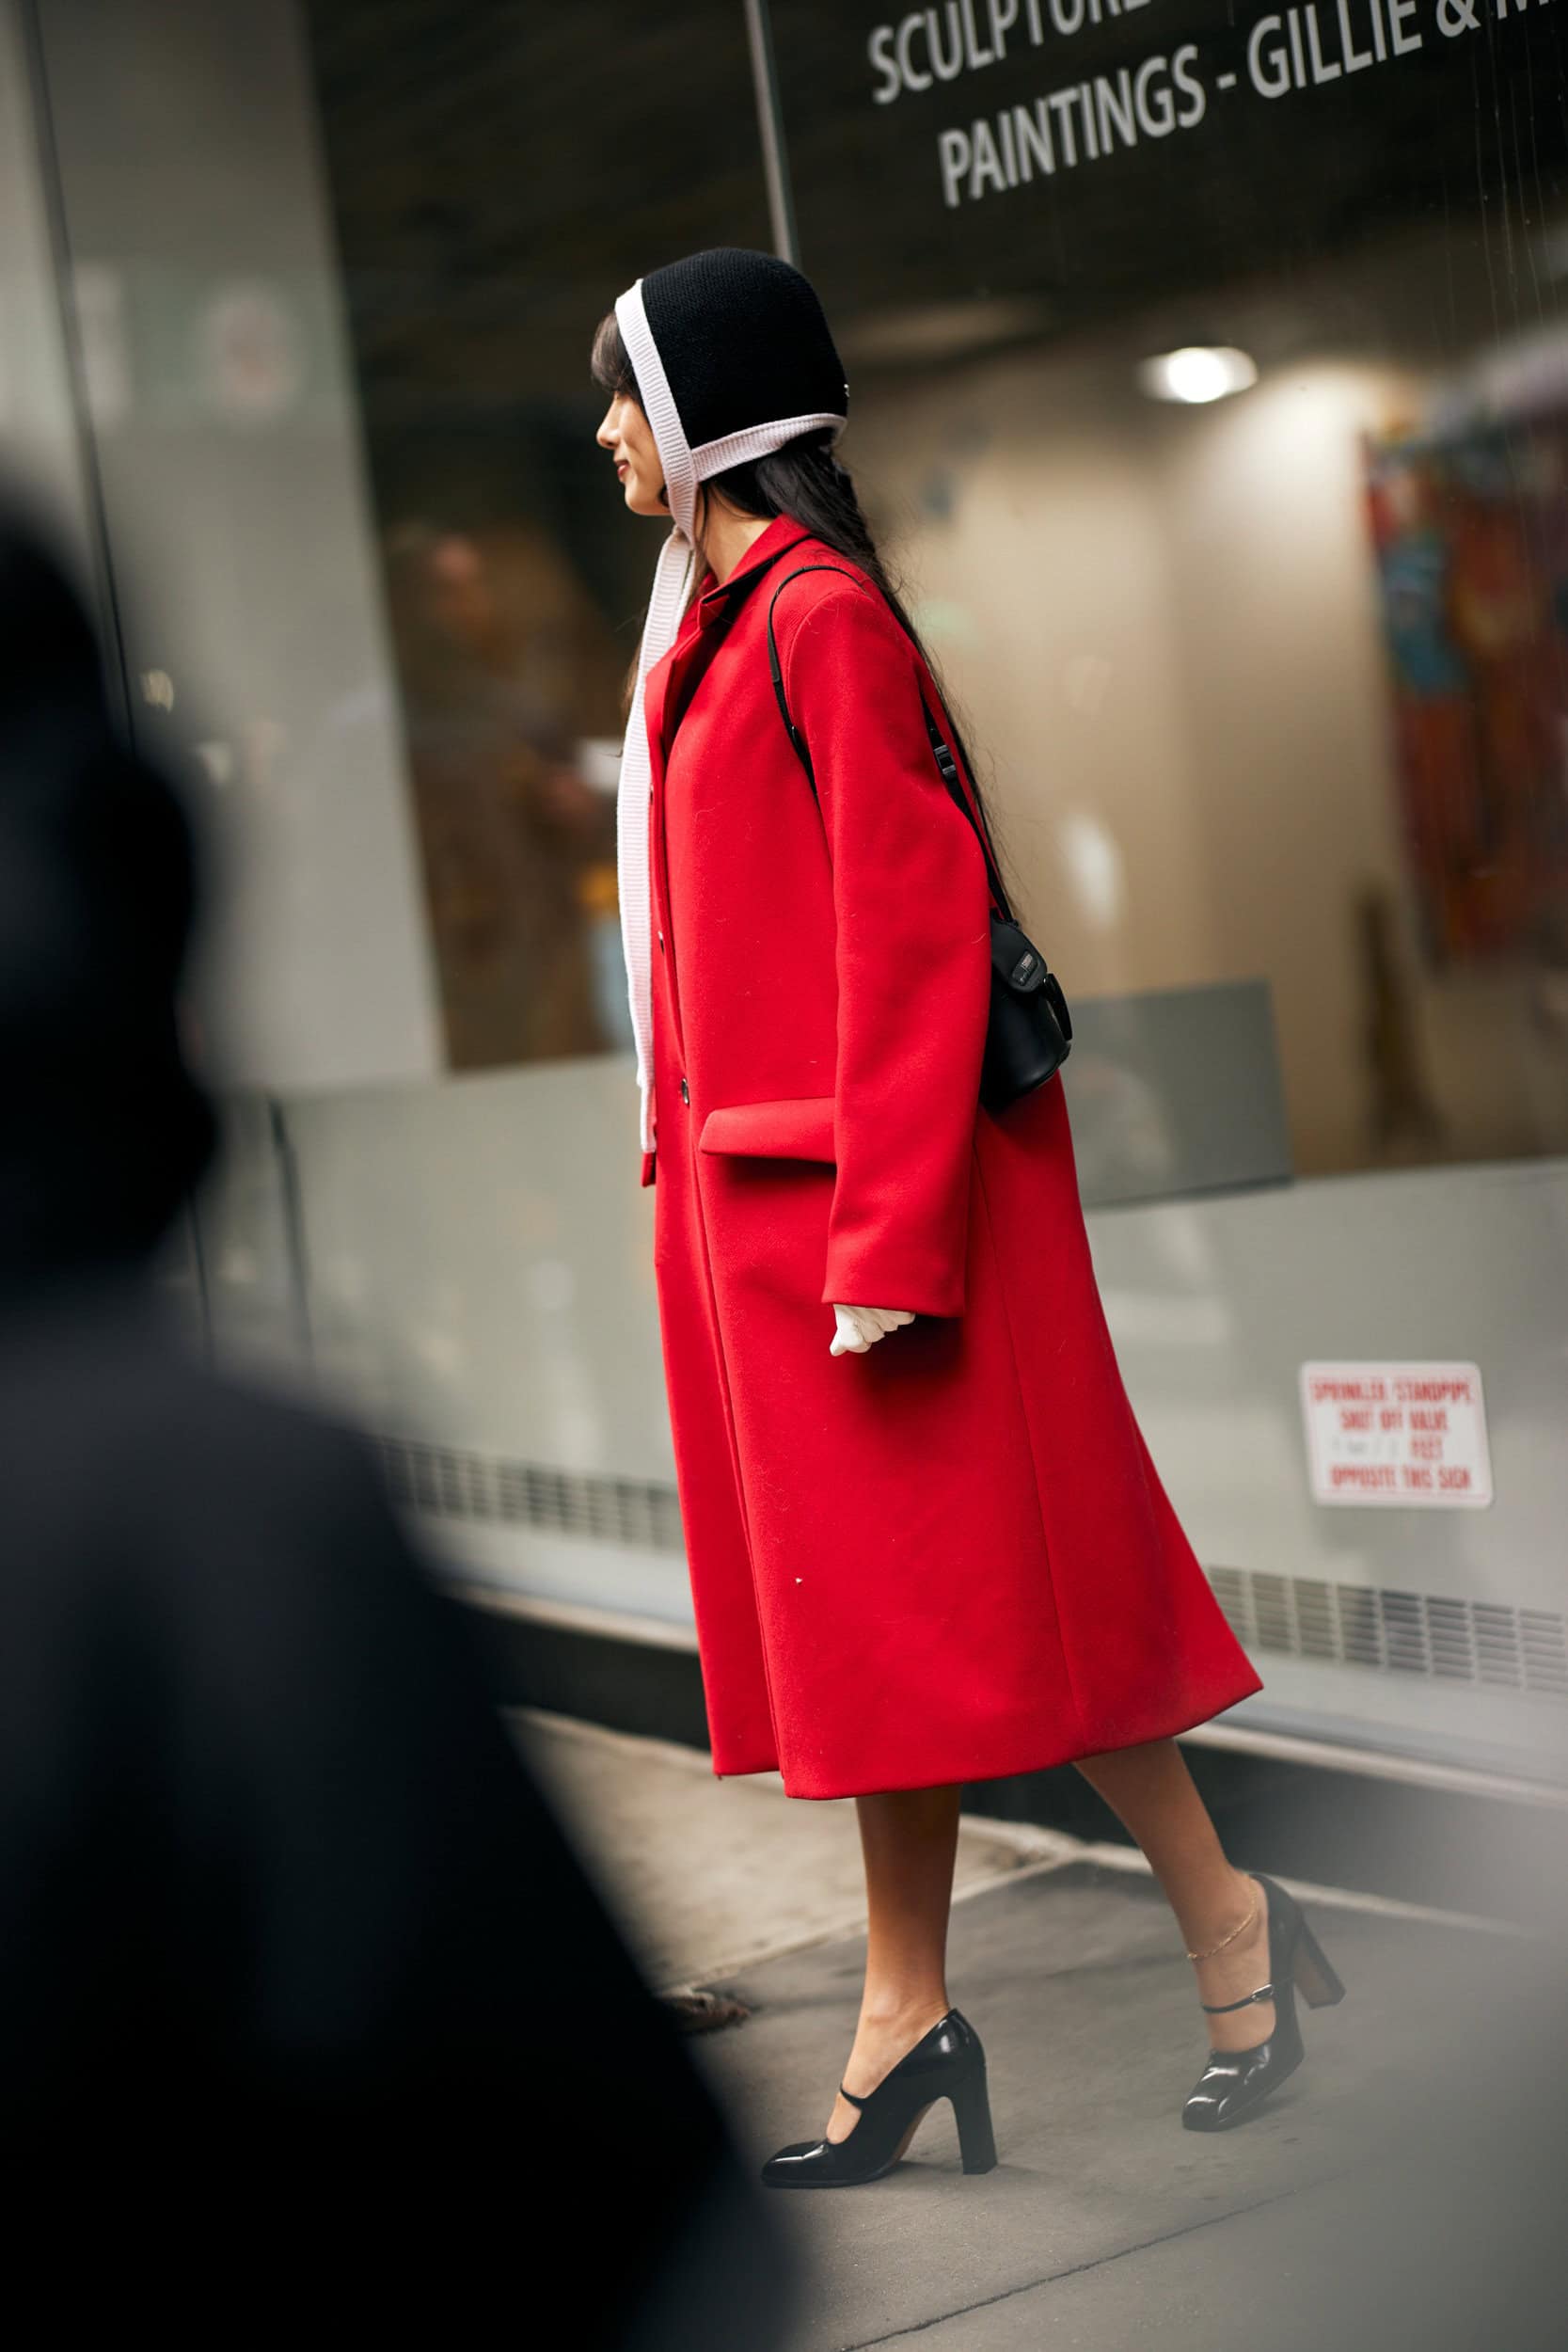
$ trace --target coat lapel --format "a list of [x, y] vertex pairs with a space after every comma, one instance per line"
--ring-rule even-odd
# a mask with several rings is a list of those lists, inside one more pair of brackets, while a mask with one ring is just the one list
[[[669, 939], [668, 867], [665, 808], [668, 759], [665, 719], [671, 707], [672, 683], [679, 663], [689, 658], [697, 636], [695, 612], [685, 618], [676, 644], [650, 671], [644, 682], [644, 712], [649, 742], [651, 791], [649, 837], [651, 902], [656, 939]], [[676, 979], [672, 959], [668, 974], [669, 994], [678, 1052], [684, 1060], [684, 1043]]]
[[668, 722], [672, 713], [680, 712], [691, 667], [712, 658], [714, 626], [730, 617], [732, 599], [746, 597], [758, 583], [758, 577], [807, 536], [790, 517], [778, 516], [759, 537], [728, 584], [729, 595], [699, 596], [683, 617], [674, 646], [650, 670], [644, 683], [644, 714], [649, 744], [651, 790], [650, 819], [650, 875], [652, 915], [657, 934], [664, 933], [670, 961], [668, 975], [674, 1029], [682, 1059], [685, 1052], [680, 1013], [678, 981], [669, 940], [668, 861], [665, 813], [669, 755]]

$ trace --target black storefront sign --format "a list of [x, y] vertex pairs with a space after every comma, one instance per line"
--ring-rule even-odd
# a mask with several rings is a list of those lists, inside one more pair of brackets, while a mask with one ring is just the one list
[[1499, 235], [1498, 270], [1509, 270], [1508, 228], [1526, 230], [1568, 196], [1562, 58], [1568, 8], [1554, 0], [1307, 0], [1284, 8], [1201, 0], [955, 0], [893, 16], [884, 8], [781, 0], [773, 23], [803, 262], [834, 306], [901, 305], [981, 294], [1046, 295], [1064, 325], [1262, 267], [1309, 262], [1402, 226]]

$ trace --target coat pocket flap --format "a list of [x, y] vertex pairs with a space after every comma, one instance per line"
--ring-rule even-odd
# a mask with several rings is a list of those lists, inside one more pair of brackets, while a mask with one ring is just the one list
[[766, 1101], [711, 1109], [700, 1132], [699, 1147], [703, 1152], [736, 1155], [799, 1158], [833, 1164], [835, 1157], [833, 1124], [834, 1097], [831, 1096]]

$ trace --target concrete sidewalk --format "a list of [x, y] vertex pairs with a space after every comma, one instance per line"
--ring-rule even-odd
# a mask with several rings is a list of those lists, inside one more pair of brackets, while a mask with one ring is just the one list
[[[1209, 2138], [1181, 2131], [1178, 2113], [1207, 2042], [1175, 1925], [1152, 1881], [1121, 1854], [985, 1822], [966, 1829], [951, 1947], [952, 1994], [986, 2041], [1000, 2165], [989, 2177], [961, 2176], [949, 2108], [933, 2109], [897, 2171], [866, 2189], [774, 2200], [806, 2265], [810, 2293], [793, 2352], [843, 2352], [917, 2342], [927, 2352], [997, 2352], [1049, 2344], [1062, 2352], [1120, 2352], [1146, 2340], [1175, 2352], [1317, 2352], [1320, 2346], [1474, 2345], [1495, 2338], [1493, 2304], [1478, 2309], [1479, 2334], [1444, 2334], [1486, 2262], [1457, 2262], [1473, 2168], [1425, 2176], [1433, 2154], [1476, 2134], [1473, 2094], [1456, 2090], [1454, 2052], [1468, 2050], [1487, 2080], [1486, 2020], [1533, 2018], [1544, 2051], [1567, 2046], [1560, 1958], [1511, 1932], [1297, 1887], [1349, 1991], [1338, 2009], [1303, 2014], [1308, 2056], [1297, 2077], [1244, 2128]], [[858, 1856], [850, 1807], [791, 1804], [767, 1781], [719, 1783], [690, 1752], [533, 1717], [521, 1733], [657, 1982], [719, 1986], [752, 2009], [748, 2023], [694, 2042], [752, 2158], [820, 2132], [851, 2036], [864, 1948], [855, 1916]], [[1508, 2352], [1533, 2343], [1528, 2312], [1514, 2313]], [[1514, 2151], [1531, 2179], [1545, 2156], [1526, 2137]], [[1451, 2228], [1434, 2221], [1445, 2195], [1458, 2201]], [[1433, 2314], [1414, 2320], [1424, 2280]], [[1544, 1999], [1560, 2040], [1544, 2040]]]

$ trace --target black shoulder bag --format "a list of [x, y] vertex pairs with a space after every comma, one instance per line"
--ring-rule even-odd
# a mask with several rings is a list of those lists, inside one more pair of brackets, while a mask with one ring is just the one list
[[[980, 840], [992, 902], [990, 912], [991, 991], [979, 1099], [990, 1112], [999, 1112], [1049, 1080], [1068, 1057], [1073, 1030], [1063, 990], [1040, 953], [1012, 916], [987, 837], [965, 791], [952, 750], [944, 739], [922, 690], [922, 707], [933, 755], [942, 782]], [[768, 608], [767, 632], [773, 690], [788, 737], [816, 798], [815, 776], [808, 747], [788, 711], [774, 628], [773, 608], [784, 585], [811, 570], [834, 570], [854, 580], [856, 577], [838, 566], [816, 564], [800, 567], [775, 587]]]

